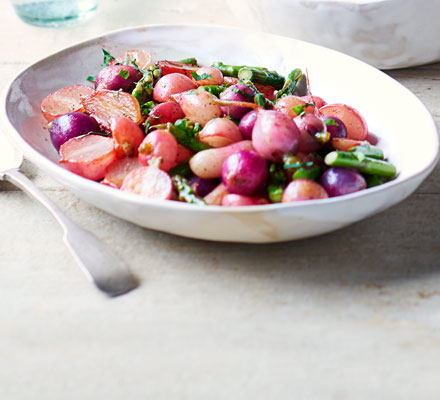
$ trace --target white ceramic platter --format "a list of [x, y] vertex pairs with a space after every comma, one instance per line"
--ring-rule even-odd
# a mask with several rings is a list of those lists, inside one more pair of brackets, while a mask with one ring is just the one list
[[[239, 242], [273, 242], [291, 240], [313, 236], [335, 230], [379, 212], [401, 201], [411, 194], [433, 169], [437, 160], [439, 143], [435, 125], [428, 111], [412, 93], [383, 73], [355, 59], [332, 50], [284, 37], [229, 28], [208, 26], [161, 26], [130, 28], [86, 41], [49, 56], [29, 67], [14, 79], [2, 96], [2, 126], [30, 160], [82, 199], [114, 215], [144, 227], [189, 237], [209, 240]], [[399, 174], [395, 180], [384, 185], [343, 197], [286, 204], [231, 208], [215, 206], [198, 206], [170, 201], [155, 201], [119, 191], [73, 174], [57, 164], [58, 156], [50, 141], [45, 121], [39, 110], [41, 100], [50, 93], [64, 86], [86, 83], [85, 78], [98, 72], [102, 60], [101, 47], [117, 55], [126, 50], [142, 48], [152, 51], [154, 59], [180, 59], [195, 55], [202, 65], [217, 61], [229, 63], [265, 66], [285, 74], [295, 67], [307, 68], [313, 93], [330, 102], [344, 102], [360, 110], [368, 123], [370, 130], [381, 138], [379, 145], [384, 149], [387, 156], [397, 167]]]

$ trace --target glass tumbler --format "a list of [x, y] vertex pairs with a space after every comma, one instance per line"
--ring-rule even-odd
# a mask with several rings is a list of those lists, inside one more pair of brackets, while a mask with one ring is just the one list
[[33, 25], [45, 27], [57, 27], [73, 25], [91, 16], [97, 8], [98, 0], [12, 0], [12, 4], [18, 16], [25, 22]]

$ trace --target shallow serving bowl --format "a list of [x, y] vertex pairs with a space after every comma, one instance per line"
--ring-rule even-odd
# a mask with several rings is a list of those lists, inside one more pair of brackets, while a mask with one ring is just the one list
[[[189, 237], [212, 240], [238, 242], [272, 242], [299, 239], [332, 231], [384, 210], [409, 196], [433, 169], [438, 157], [438, 137], [433, 120], [423, 104], [407, 89], [381, 72], [353, 58], [319, 46], [279, 36], [223, 27], [191, 26], [146, 26], [119, 31], [75, 45], [35, 63], [17, 76], [4, 93], [2, 100], [2, 126], [28, 158], [51, 176], [84, 200], [114, 215], [144, 227]], [[39, 110], [41, 100], [49, 93], [64, 86], [86, 83], [85, 78], [97, 72], [102, 61], [101, 52], [102, 47], [115, 54], [131, 49], [144, 48], [152, 51], [154, 59], [179, 59], [195, 55], [202, 65], [215, 61], [265, 66], [285, 74], [294, 67], [307, 68], [313, 93], [331, 102], [345, 102], [361, 111], [368, 123], [370, 130], [381, 138], [379, 144], [399, 171], [398, 177], [387, 184], [343, 197], [305, 202], [246, 207], [197, 206], [171, 201], [155, 201], [119, 191], [98, 183], [84, 179], [66, 170], [57, 164], [58, 156], [50, 141], [45, 120]]]
[[440, 0], [227, 0], [231, 10], [244, 27], [288, 36], [329, 47], [353, 56], [381, 69], [399, 68], [423, 64], [440, 60], [440, 23]]

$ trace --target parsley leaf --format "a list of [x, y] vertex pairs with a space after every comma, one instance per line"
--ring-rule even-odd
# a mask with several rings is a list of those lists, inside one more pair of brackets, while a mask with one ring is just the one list
[[209, 74], [203, 73], [200, 75], [198, 75], [194, 70], [193, 72], [192, 70], [191, 75], [196, 81], [204, 80], [205, 79], [209, 79], [213, 77]]
[[96, 79], [96, 75], [94, 76], [88, 76], [86, 79], [86, 80], [91, 82], [94, 83]]
[[305, 115], [304, 105], [300, 105], [302, 104], [298, 105], [292, 108], [293, 111], [299, 116], [303, 115], [304, 113]]
[[104, 49], [102, 49], [103, 55], [104, 53], [104, 58], [103, 62], [101, 66], [104, 67], [108, 66], [111, 61], [116, 59], [108, 52]]
[[123, 69], [121, 69], [118, 74], [120, 76], [125, 79], [128, 79], [130, 75], [129, 71], [127, 71]]
[[339, 126], [339, 125], [334, 119], [330, 118], [326, 119], [324, 121], [325, 126], [326, 125], [335, 126]]

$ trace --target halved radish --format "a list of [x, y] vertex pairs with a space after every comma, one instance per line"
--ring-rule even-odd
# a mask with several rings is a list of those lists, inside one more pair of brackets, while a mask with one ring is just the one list
[[337, 150], [343, 151], [347, 151], [351, 148], [355, 147], [366, 142], [362, 141], [344, 138], [335, 138], [331, 140], [331, 142], [332, 146]]
[[119, 116], [110, 118], [110, 126], [115, 144], [115, 149], [118, 156], [128, 156], [137, 155], [139, 147], [145, 136], [140, 127], [130, 119], [122, 116]]
[[61, 158], [60, 163], [67, 169], [79, 175], [92, 180], [100, 180], [105, 176], [105, 172], [108, 166], [114, 162], [116, 158], [116, 153], [113, 146], [113, 139], [98, 135], [85, 135], [70, 139], [60, 147], [60, 154]]
[[143, 70], [147, 69], [152, 63], [152, 54], [145, 50], [128, 50], [110, 62], [110, 65], [118, 63], [121, 64], [126, 64], [128, 59], [128, 64], [126, 65], [131, 65], [132, 59], [138, 67]]
[[165, 172], [153, 166], [141, 167], [131, 171], [125, 178], [121, 187], [121, 190], [141, 195], [148, 198], [162, 200], [166, 200], [171, 198], [173, 191], [173, 185], [170, 176]]
[[126, 176], [133, 170], [142, 167], [137, 157], [125, 157], [115, 161], [107, 168], [104, 179], [101, 183], [117, 188], [120, 188]]
[[95, 91], [91, 87], [79, 85], [75, 85], [62, 88], [48, 95], [42, 102], [40, 108], [46, 120], [49, 122], [64, 114], [72, 112], [78, 112], [83, 109], [82, 100], [85, 97], [90, 95]]
[[355, 109], [345, 104], [329, 104], [322, 107], [318, 110], [325, 115], [334, 116], [338, 118], [345, 124], [347, 131], [347, 138], [355, 140], [365, 140], [368, 135], [368, 128], [366, 122], [361, 114]]
[[268, 99], [272, 101], [275, 99], [275, 91], [274, 87], [268, 85], [256, 84], [255, 85], [255, 86], [258, 90], [261, 93]]
[[138, 100], [128, 93], [108, 90], [99, 90], [84, 98], [83, 103], [86, 112], [93, 116], [100, 125], [110, 131], [110, 118], [120, 116], [127, 117], [139, 125], [143, 120]]
[[327, 103], [321, 97], [313, 95], [304, 95], [306, 96], [301, 96], [301, 99], [309, 103], [315, 104], [318, 109], [326, 105]]
[[281, 112], [287, 115], [291, 118], [296, 118], [303, 110], [307, 113], [314, 113], [315, 109], [314, 105], [307, 105], [308, 103], [301, 98], [297, 96], [292, 95], [288, 95], [280, 99], [275, 103], [274, 110]]
[[164, 76], [173, 73], [179, 73], [185, 75], [190, 78], [192, 78], [192, 74], [190, 73], [197, 71], [200, 67], [173, 61], [172, 61], [163, 60], [158, 62], [159, 67], [161, 68], [161, 72], [162, 76]]

